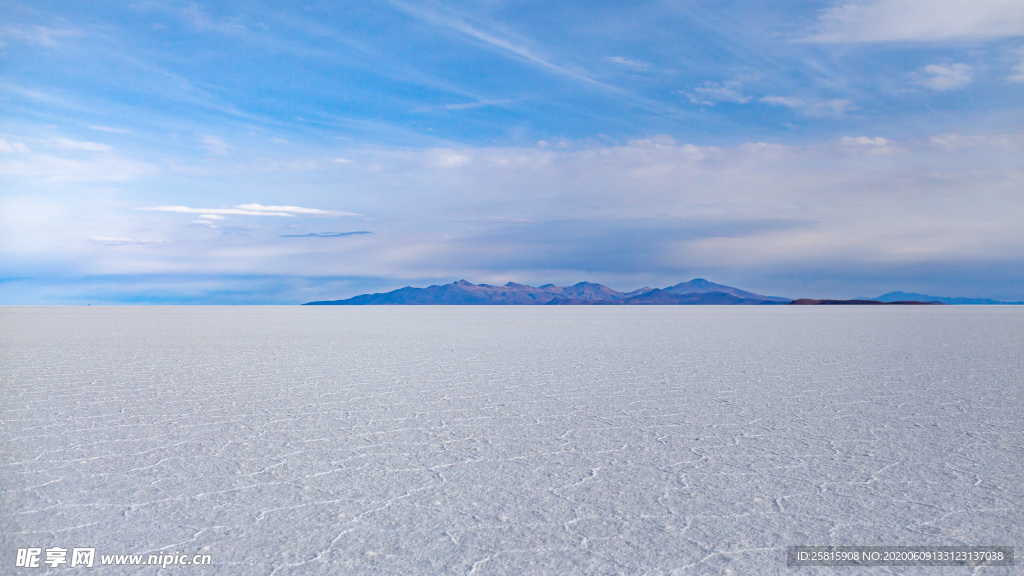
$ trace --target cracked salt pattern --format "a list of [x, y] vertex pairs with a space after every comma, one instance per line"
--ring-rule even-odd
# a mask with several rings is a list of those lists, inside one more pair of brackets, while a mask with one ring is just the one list
[[1024, 554], [1024, 405], [1024, 307], [518, 307], [284, 308], [173, 307], [169, 308], [1, 308], [0, 573], [57, 574], [72, 568], [13, 568], [16, 547], [95, 546], [98, 553], [210, 552], [211, 567], [98, 567], [81, 573], [298, 575], [351, 574], [1011, 574], [1020, 568], [826, 568], [788, 569], [783, 556], [787, 545], [1011, 545]]

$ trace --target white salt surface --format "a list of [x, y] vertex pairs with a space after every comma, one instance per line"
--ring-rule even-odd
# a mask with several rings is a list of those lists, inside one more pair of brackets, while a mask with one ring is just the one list
[[[784, 547], [791, 545], [1011, 545], [1024, 555], [1024, 307], [352, 307], [0, 308], [0, 574], [512, 574], [972, 574], [969, 568], [786, 568]], [[17, 547], [96, 547], [97, 554], [161, 552], [211, 553], [210, 567], [14, 568]], [[978, 569], [977, 574], [1019, 574], [1016, 567]]]

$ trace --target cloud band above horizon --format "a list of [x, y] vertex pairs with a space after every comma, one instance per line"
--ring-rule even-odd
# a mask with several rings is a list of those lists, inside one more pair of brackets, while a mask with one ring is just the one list
[[666, 285], [697, 275], [770, 293], [850, 298], [896, 290], [1022, 300], [1024, 222], [1024, 4], [999, 0], [826, 0], [818, 5], [715, 4], [566, 2], [541, 13], [505, 3], [395, 1], [337, 10], [223, 3], [46, 6], [13, 2], [0, 26], [0, 107], [0, 280], [9, 301], [76, 301], [73, 289], [99, 299], [118, 277], [170, 302], [176, 284], [195, 301], [205, 285], [211, 298], [251, 302], [244, 279], [259, 276], [268, 301], [286, 301], [288, 289], [308, 299], [345, 297], [345, 293], [315, 294], [316, 278], [359, 279], [329, 284], [359, 290], [470, 278], [480, 282], [571, 283], [586, 279], [616, 286]]

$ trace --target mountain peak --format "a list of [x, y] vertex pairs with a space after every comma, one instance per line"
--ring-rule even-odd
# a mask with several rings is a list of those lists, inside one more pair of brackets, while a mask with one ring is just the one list
[[730, 286], [719, 284], [703, 278], [694, 278], [689, 281], [670, 286], [664, 289], [664, 292], [677, 295], [723, 293], [742, 300], [762, 300], [774, 302], [788, 302], [789, 299], [764, 295], [751, 292]]
[[688, 281], [679, 283], [666, 287], [665, 290], [695, 289], [700, 290], [705, 290], [711, 288], [716, 288], [721, 287], [730, 288], [723, 285], [720, 285], [703, 278], [695, 278]]

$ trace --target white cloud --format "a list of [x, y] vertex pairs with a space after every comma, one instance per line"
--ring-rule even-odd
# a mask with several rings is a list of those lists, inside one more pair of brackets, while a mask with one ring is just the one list
[[964, 139], [962, 136], [956, 133], [945, 133], [931, 136], [929, 140], [932, 145], [949, 150], [955, 149], [963, 145]]
[[871, 154], [889, 154], [895, 150], [891, 141], [882, 137], [856, 136], [858, 137], [842, 137], [839, 142], [849, 150], [854, 150], [864, 152]]
[[918, 74], [918, 83], [932, 90], [939, 91], [949, 91], [963, 88], [973, 81], [973, 70], [971, 66], [963, 63], [953, 63], [951, 64], [933, 64], [923, 67]]
[[23, 143], [16, 141], [12, 141], [0, 138], [0, 153], [25, 153], [29, 152], [28, 147]]
[[288, 205], [264, 205], [256, 203], [239, 204], [236, 208], [260, 212], [276, 213], [280, 212], [297, 215], [310, 215], [337, 216], [341, 215], [348, 216], [356, 216], [357, 214], [350, 212], [342, 212]]
[[841, 43], [942, 41], [951, 40], [970, 40], [1024, 36], [1024, 2], [1016, 0], [842, 0], [821, 13], [815, 30], [806, 40], [814, 42]]
[[467, 154], [452, 150], [437, 150], [435, 153], [435, 161], [437, 166], [447, 168], [455, 168], [467, 165], [471, 162], [471, 157]]
[[[76, 110], [82, 109], [77, 103], [59, 94], [38, 90], [33, 88], [7, 82], [0, 82], [0, 92], [4, 92], [19, 98], [31, 101], [38, 104]], [[0, 43], [0, 48], [2, 48], [2, 43]]]
[[498, 107], [506, 105], [515, 101], [508, 99], [483, 99], [470, 102], [447, 104], [440, 107], [441, 109], [450, 111], [471, 110], [490, 107]]
[[842, 137], [841, 142], [846, 145], [860, 146], [881, 147], [887, 146], [891, 143], [888, 139], [881, 137], [856, 136], [858, 137]]
[[217, 136], [209, 135], [204, 135], [200, 137], [200, 145], [208, 154], [216, 156], [222, 156], [227, 154], [231, 151], [232, 147], [221, 138]]
[[[201, 5], [193, 2], [187, 3], [148, 1], [132, 1], [131, 5], [134, 9], [147, 12], [156, 12], [170, 15], [179, 20], [192, 29], [199, 32], [209, 32], [232, 36], [236, 36], [246, 33], [249, 29], [237, 18], [211, 14], [208, 10]], [[157, 23], [152, 26], [158, 29], [163, 29], [163, 23]]]
[[606, 58], [607, 61], [628, 69], [635, 71], [645, 71], [651, 68], [650, 63], [637, 59], [630, 58], [622, 56], [611, 56]]
[[155, 171], [155, 166], [123, 157], [114, 153], [108, 153], [92, 156], [87, 159], [68, 157], [57, 155], [28, 152], [14, 155], [9, 159], [0, 156], [0, 175], [15, 177], [26, 183], [75, 182], [123, 182], [132, 180]]
[[96, 142], [70, 139], [61, 137], [52, 139], [52, 145], [57, 148], [64, 150], [74, 151], [97, 152], [109, 152], [112, 148], [108, 145]]
[[968, 134], [952, 132], [933, 135], [929, 140], [930, 144], [948, 151], [956, 150], [987, 149], [993, 153], [1013, 153], [1019, 147], [1019, 136], [1013, 133], [993, 134]]
[[6, 38], [19, 41], [28, 44], [50, 48], [57, 47], [64, 39], [76, 37], [81, 35], [81, 31], [71, 28], [62, 28], [38, 25], [30, 25], [26, 26], [11, 26], [0, 28], [0, 38]]
[[95, 243], [106, 246], [116, 247], [135, 246], [150, 246], [163, 244], [165, 242], [158, 240], [153, 240], [119, 236], [94, 236], [89, 239]]
[[744, 95], [741, 91], [740, 83], [735, 81], [721, 82], [712, 82], [708, 81], [690, 91], [680, 91], [689, 99], [691, 103], [703, 106], [713, 106], [721, 102], [738, 103], [747, 103], [752, 99], [748, 96]]
[[203, 7], [193, 3], [183, 7], [181, 11], [181, 16], [190, 26], [199, 31], [210, 31], [230, 35], [242, 33], [246, 31], [246, 27], [238, 21], [233, 19], [219, 18], [212, 17]]
[[764, 96], [760, 101], [770, 105], [779, 106], [793, 110], [810, 117], [837, 117], [842, 116], [856, 108], [851, 101], [844, 99], [809, 99], [787, 96]]
[[886, 138], [877, 136], [873, 137], [867, 136], [848, 136], [840, 138], [840, 144], [850, 150], [859, 151], [874, 155], [889, 154], [895, 151], [892, 141]]
[[1024, 83], [1024, 47], [1016, 49], [1015, 53], [1017, 60], [1011, 71], [1011, 73], [1007, 80], [1012, 83]]
[[392, 0], [391, 5], [412, 17], [417, 18], [425, 22], [465, 36], [482, 45], [499, 52], [507, 54], [555, 74], [596, 86], [609, 87], [581, 69], [556, 63], [528, 45], [524, 40], [473, 22], [465, 16], [450, 10], [436, 10], [423, 3], [409, 3], [402, 0]]
[[358, 216], [358, 214], [351, 212], [326, 210], [288, 205], [266, 205], [255, 203], [246, 203], [227, 208], [200, 208], [181, 205], [162, 205], [139, 208], [144, 211], [189, 214], [198, 214], [200, 218], [211, 220], [219, 220], [228, 215], [251, 216], [289, 217], [302, 216]]
[[92, 130], [105, 133], [120, 134], [128, 134], [132, 132], [127, 129], [116, 127], [104, 125], [89, 125], [88, 128]]
[[186, 214], [215, 215], [233, 215], [290, 217], [295, 215], [282, 212], [272, 212], [253, 210], [247, 210], [240, 208], [198, 208], [181, 205], [159, 205], [140, 208], [140, 210], [156, 212], [162, 212]]
[[[284, 178], [297, 205], [258, 202], [148, 206], [147, 212], [123, 210], [136, 192], [115, 192], [103, 203], [90, 193], [98, 187], [52, 187], [62, 193], [46, 211], [20, 205], [0, 205], [0, 243], [17, 255], [40, 254], [90, 272], [242, 273], [432, 277], [460, 275], [481, 279], [498, 270], [520, 279], [567, 280], [640, 270], [666, 280], [692, 269], [789, 271], [816, 266], [857, 270], [879, 266], [958, 261], [1019, 262], [1024, 256], [1022, 177], [1018, 160], [1024, 152], [1024, 134], [936, 135], [935, 140], [890, 139], [887, 133], [866, 132], [794, 146], [771, 141], [713, 148], [661, 137], [616, 144], [571, 141], [557, 147], [452, 147], [443, 151], [473, 159], [456, 170], [440, 165], [438, 149], [368, 148], [350, 151], [363, 164], [379, 164], [379, 171], [350, 170], [340, 187], [324, 186], [326, 174], [296, 174]], [[375, 215], [374, 242], [361, 245], [288, 241], [279, 235], [308, 232], [307, 223], [343, 202]], [[247, 171], [237, 181], [211, 171], [210, 176], [264, 199], [279, 183]], [[87, 240], [99, 230], [112, 239], [167, 239], [160, 249], [105, 248]], [[187, 185], [193, 176], [169, 173], [161, 185], [169, 189]], [[248, 217], [245, 228], [216, 225]]]
[[[408, 189], [408, 203], [394, 197], [389, 217], [426, 222], [445, 214], [437, 230], [424, 223], [406, 237], [393, 230], [394, 246], [385, 241], [377, 246], [387, 254], [372, 266], [380, 273], [437, 271], [506, 266], [526, 259], [540, 268], [573, 261], [564, 252], [587, 252], [575, 244], [561, 245], [554, 231], [567, 219], [596, 238], [614, 234], [611, 223], [635, 220], [649, 223], [681, 221], [714, 222], [803, 222], [769, 231], [740, 229], [707, 238], [680, 239], [674, 248], [651, 245], [649, 267], [732, 262], [738, 266], [770, 267], [775, 263], [834, 262], [837, 255], [852, 262], [896, 262], [968, 257], [991, 250], [993, 257], [1024, 253], [1024, 237], [1015, 222], [1024, 207], [1015, 188], [1022, 184], [1010, 158], [1024, 150], [1024, 136], [978, 136], [976, 149], [950, 154], [926, 141], [893, 141], [881, 135], [851, 135], [836, 141], [798, 146], [770, 143], [752, 143], [735, 147], [698, 146], [660, 137], [611, 146], [520, 149], [469, 149], [459, 151], [474, 158], [455, 180], [445, 175], [430, 153], [412, 152], [387, 156], [388, 172], [374, 178], [375, 185], [388, 190]], [[497, 240], [483, 239], [450, 222], [492, 222], [495, 215], [532, 224], [526, 231]], [[893, 209], [882, 217], [875, 214], [880, 203]], [[552, 235], [551, 245], [536, 236]], [[426, 180], [430, 187], [414, 184]]]
[[206, 226], [212, 228], [217, 228], [217, 224], [225, 219], [225, 216], [220, 214], [213, 214], [205, 213], [197, 216], [197, 217], [192, 223]]
[[474, 110], [483, 108], [500, 107], [517, 102], [513, 99], [475, 99], [470, 101], [456, 102], [439, 105], [427, 105], [414, 107], [414, 110], [418, 112], [445, 111], [455, 111]]
[[409, 2], [402, 0], [391, 0], [391, 6], [420, 21], [462, 36], [479, 45], [531, 65], [547, 72], [618, 96], [646, 109], [662, 113], [676, 114], [680, 111], [659, 101], [647, 98], [616, 85], [602, 81], [589, 71], [577, 65], [559, 62], [545, 54], [528, 40], [510, 32], [507, 27], [489, 24], [480, 18], [433, 3]]

